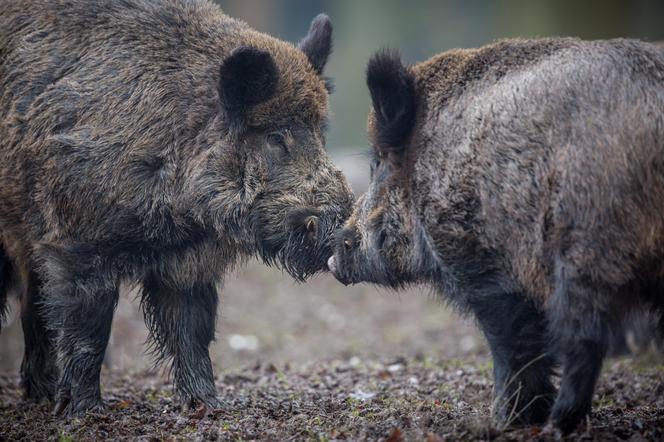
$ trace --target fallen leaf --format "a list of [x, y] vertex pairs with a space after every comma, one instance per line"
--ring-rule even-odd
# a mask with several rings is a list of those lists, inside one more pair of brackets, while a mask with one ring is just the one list
[[429, 442], [444, 442], [444, 439], [436, 434], [431, 432], [427, 433], [426, 441]]
[[386, 442], [399, 442], [403, 441], [403, 437], [402, 432], [399, 428], [394, 428], [386, 440]]
[[206, 414], [208, 408], [204, 405], [202, 405], [196, 409], [190, 416], [192, 419], [196, 419], [199, 420], [204, 418]]
[[123, 400], [117, 403], [117, 408], [124, 409], [126, 409], [130, 407], [131, 404], [132, 403], [126, 400]]

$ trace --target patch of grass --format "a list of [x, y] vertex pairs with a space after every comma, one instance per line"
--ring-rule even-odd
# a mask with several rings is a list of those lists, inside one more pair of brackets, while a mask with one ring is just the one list
[[485, 375], [483, 376], [491, 377], [493, 373], [493, 360], [489, 358], [486, 362], [477, 364], [477, 368], [480, 374]]
[[632, 366], [635, 372], [639, 374], [647, 373], [651, 372], [660, 373], [664, 373], [664, 362], [662, 359], [662, 355], [650, 353], [646, 352], [634, 359]]
[[158, 396], [156, 391], [154, 390], [149, 390], [146, 394], [146, 396], [147, 400], [151, 402], [155, 402], [158, 400]]
[[439, 368], [446, 370], [458, 369], [462, 369], [467, 366], [467, 361], [464, 361], [460, 359], [455, 358], [451, 358], [446, 360], [440, 364]]
[[74, 440], [73, 436], [63, 430], [59, 433], [58, 442], [74, 442]]
[[594, 401], [595, 403], [595, 407], [600, 408], [611, 407], [615, 405], [615, 401], [614, 396], [613, 394], [609, 395], [604, 394], [596, 400]]

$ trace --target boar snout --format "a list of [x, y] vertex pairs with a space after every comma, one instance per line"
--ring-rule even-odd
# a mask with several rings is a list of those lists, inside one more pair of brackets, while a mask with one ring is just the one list
[[331, 255], [327, 262], [328, 268], [329, 271], [335, 275], [337, 270], [336, 266], [335, 259], [334, 255]]
[[349, 285], [358, 282], [352, 275], [353, 271], [353, 267], [350, 262], [357, 246], [356, 233], [351, 229], [345, 228], [339, 230], [336, 235], [334, 255], [330, 256], [327, 262], [327, 266], [329, 270], [338, 281], [345, 285]]
[[337, 260], [334, 254], [327, 260], [327, 265], [328, 269], [337, 280], [346, 286], [352, 284], [352, 281], [346, 276], [342, 273], [337, 265]]

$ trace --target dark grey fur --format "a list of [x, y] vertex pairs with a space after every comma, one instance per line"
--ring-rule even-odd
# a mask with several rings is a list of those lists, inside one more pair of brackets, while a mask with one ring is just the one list
[[[403, 117], [393, 124], [411, 133], [400, 146], [384, 145], [386, 123], [375, 114], [396, 115], [411, 102], [404, 89], [374, 95], [369, 127], [374, 144], [371, 185], [339, 236], [336, 252], [328, 264], [338, 278], [345, 283], [368, 281], [396, 288], [409, 283], [430, 283], [462, 310], [474, 314], [493, 351], [497, 416], [505, 423], [541, 423], [549, 417], [564, 433], [572, 430], [590, 412], [593, 389], [607, 348], [607, 335], [632, 308], [645, 308], [661, 315], [664, 302], [664, 53], [652, 44], [628, 40], [585, 42], [571, 38], [528, 41], [508, 40], [478, 49], [449, 51], [408, 69], [415, 82], [416, 114], [413, 127], [402, 128]], [[402, 76], [399, 58], [384, 52], [373, 59], [368, 68], [369, 89], [374, 90], [373, 82]], [[557, 360], [562, 364], [562, 384], [555, 400], [551, 376]]]
[[99, 375], [121, 280], [142, 283], [142, 305], [158, 358], [171, 360], [176, 391], [186, 406], [198, 400], [211, 407], [218, 406], [208, 348], [214, 334], [218, 284], [228, 269], [252, 255], [282, 267], [300, 281], [324, 268], [332, 249], [332, 234], [349, 214], [353, 197], [342, 174], [333, 166], [323, 147], [328, 94], [321, 74], [330, 49], [331, 26], [327, 17], [317, 17], [318, 26], [303, 50], [253, 30], [245, 24], [223, 15], [217, 6], [205, 0], [23, 1], [0, 0], [0, 313], [4, 311], [8, 289], [20, 288], [26, 348], [21, 371], [26, 397], [37, 400], [55, 397], [55, 409], [73, 416], [100, 405]]

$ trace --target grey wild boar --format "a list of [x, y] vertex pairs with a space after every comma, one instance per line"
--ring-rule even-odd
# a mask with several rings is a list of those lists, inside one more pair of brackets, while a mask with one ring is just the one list
[[175, 390], [185, 406], [200, 402], [210, 407], [218, 406], [208, 347], [214, 336], [218, 284], [227, 270], [252, 255], [279, 266], [300, 281], [326, 268], [336, 230], [350, 213], [353, 198], [343, 175], [333, 165], [324, 148], [328, 92], [323, 70], [331, 48], [331, 23], [325, 15], [317, 17], [299, 47], [254, 31], [244, 23], [225, 16], [217, 6], [207, 0], [21, 1], [0, 0], [0, 264], [0, 308], [5, 309], [7, 293], [13, 286], [21, 292], [25, 353], [20, 373], [26, 397], [37, 400], [54, 398], [55, 411], [75, 416], [100, 405], [100, 369], [122, 280], [142, 284], [142, 306], [156, 354], [172, 363]]
[[[644, 307], [661, 315], [664, 305], [664, 53], [651, 44], [628, 40], [586, 42], [573, 39], [507, 40], [477, 49], [447, 51], [413, 67], [404, 66], [397, 54], [388, 51], [375, 54], [367, 68], [367, 81], [373, 104], [368, 126], [373, 145], [370, 188], [355, 204], [354, 212], [338, 236], [336, 250], [328, 265], [342, 283], [365, 281], [396, 288], [413, 283], [430, 284], [461, 310], [473, 314], [486, 337], [493, 355], [496, 399], [494, 411], [503, 423], [542, 423], [548, 419], [563, 432], [570, 432], [590, 411], [594, 387], [606, 351], [608, 334], [632, 308]], [[557, 362], [562, 365], [561, 382], [557, 395], [551, 378]]]

